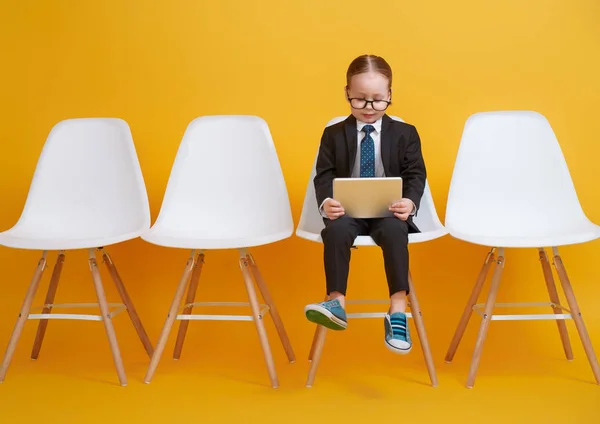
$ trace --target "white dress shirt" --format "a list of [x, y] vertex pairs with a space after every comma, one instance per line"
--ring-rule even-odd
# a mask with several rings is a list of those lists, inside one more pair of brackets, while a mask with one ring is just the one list
[[[385, 175], [381, 153], [381, 138], [382, 118], [381, 118], [371, 125], [375, 128], [370, 134], [373, 140], [375, 149], [375, 177], [384, 179]], [[357, 152], [353, 168], [351, 172], [351, 178], [360, 178], [361, 143], [365, 136], [365, 132], [362, 131], [363, 127], [368, 124], [357, 119]], [[321, 204], [319, 208], [320, 213], [323, 217], [328, 218], [323, 208], [324, 204], [329, 198], [326, 198]], [[411, 201], [413, 204], [413, 209], [410, 215], [414, 215], [416, 212], [414, 203]]]

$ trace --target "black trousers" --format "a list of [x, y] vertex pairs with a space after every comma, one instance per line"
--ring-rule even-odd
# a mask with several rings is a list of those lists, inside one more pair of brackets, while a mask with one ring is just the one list
[[324, 260], [327, 289], [327, 294], [338, 292], [346, 294], [352, 245], [357, 235], [368, 235], [372, 237], [376, 244], [382, 248], [386, 275], [389, 288], [390, 296], [396, 292], [403, 291], [409, 292], [408, 276], [409, 264], [408, 241], [409, 226], [407, 222], [394, 217], [369, 219], [359, 219], [343, 216], [334, 220], [325, 219], [326, 226], [321, 233], [324, 244]]

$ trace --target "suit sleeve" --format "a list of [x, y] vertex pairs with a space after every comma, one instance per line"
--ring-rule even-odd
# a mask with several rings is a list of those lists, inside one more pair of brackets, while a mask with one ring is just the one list
[[327, 128], [324, 131], [322, 136], [316, 163], [316, 174], [313, 181], [314, 183], [317, 201], [317, 208], [321, 205], [326, 198], [333, 198], [333, 181], [336, 177], [335, 158], [335, 145], [334, 141], [329, 135]]
[[415, 205], [417, 211], [420, 206], [420, 202], [425, 188], [426, 178], [426, 169], [421, 149], [421, 143], [419, 135], [415, 127], [412, 127], [410, 133], [408, 142], [402, 162], [404, 165], [401, 175], [403, 179], [403, 185], [404, 197], [410, 199]]

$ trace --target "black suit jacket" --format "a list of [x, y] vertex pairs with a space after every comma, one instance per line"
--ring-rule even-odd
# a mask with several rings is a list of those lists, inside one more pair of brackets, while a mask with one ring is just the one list
[[[381, 142], [381, 156], [386, 177], [403, 177], [403, 197], [412, 200], [418, 210], [425, 186], [426, 178], [426, 169], [421, 150], [421, 143], [416, 128], [412, 125], [391, 119], [387, 114], [382, 117]], [[316, 167], [316, 174], [314, 182], [318, 207], [328, 197], [333, 198], [333, 179], [338, 178], [350, 178], [357, 153], [357, 125], [355, 116], [351, 115], [346, 120], [325, 128], [320, 144]], [[410, 217], [407, 221], [412, 232], [419, 231]]]

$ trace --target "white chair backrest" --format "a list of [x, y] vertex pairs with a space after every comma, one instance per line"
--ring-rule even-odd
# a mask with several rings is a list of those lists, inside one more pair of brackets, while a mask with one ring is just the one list
[[289, 238], [293, 230], [293, 222], [288, 194], [277, 153], [267, 123], [261, 118], [254, 116], [223, 115], [201, 117], [192, 121], [187, 128], [180, 145], [171, 173], [159, 215], [154, 226], [175, 234], [185, 234], [203, 238], [224, 239], [230, 238], [256, 240], [272, 234], [287, 233]]
[[124, 120], [113, 118], [82, 118], [61, 121], [53, 127], [41, 152], [21, 217], [13, 229], [39, 238], [95, 239], [103, 237], [117, 237], [127, 234], [139, 234], [150, 227], [150, 214], [147, 194], [140, 166], [129, 126]]
[[569, 227], [574, 222], [587, 221], [578, 199], [566, 162], [556, 137], [547, 119], [539, 113], [528, 111], [501, 111], [475, 114], [468, 119], [464, 128], [450, 186], [446, 213], [445, 224], [449, 233], [465, 233], [499, 237], [507, 237], [528, 235], [541, 235], [560, 231], [561, 226]]
[[[322, 217], [319, 212], [318, 208], [313, 180], [316, 174], [316, 163], [318, 155], [318, 150], [315, 158], [307, 187], [302, 212], [297, 230], [298, 235], [305, 233], [315, 235], [319, 235], [324, 226], [324, 222]], [[426, 182], [425, 190], [422, 197], [419, 212], [413, 220], [421, 232], [436, 231], [443, 227], [438, 217], [429, 186]], [[342, 116], [332, 119], [327, 126], [333, 125], [346, 119], [347, 118]], [[394, 116], [389, 116], [393, 119], [404, 123], [403, 119]]]

